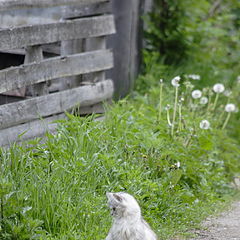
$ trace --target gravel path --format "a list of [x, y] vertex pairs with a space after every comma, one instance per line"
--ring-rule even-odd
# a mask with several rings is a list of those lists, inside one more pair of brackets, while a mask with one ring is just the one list
[[240, 240], [240, 202], [235, 202], [231, 208], [231, 209], [226, 212], [222, 213], [221, 215], [216, 218], [207, 219], [203, 224], [204, 230], [195, 231], [195, 232], [198, 237], [191, 239], [194, 240]]

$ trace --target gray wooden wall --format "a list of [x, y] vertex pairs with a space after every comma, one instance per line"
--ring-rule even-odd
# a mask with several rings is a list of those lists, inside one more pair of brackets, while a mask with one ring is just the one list
[[[114, 68], [106, 74], [109, 78], [113, 79], [115, 87], [115, 98], [125, 97], [130, 92], [134, 85], [134, 82], [138, 74], [141, 60], [142, 36], [143, 23], [140, 17], [152, 8], [153, 0], [111, 0], [112, 6], [112, 10], [114, 14], [117, 33], [109, 38], [107, 43], [108, 47], [113, 49], [114, 57]], [[3, 27], [7, 21], [7, 25], [21, 25], [28, 24], [30, 18], [31, 24], [39, 24], [47, 22], [57, 21], [63, 16], [65, 9], [63, 8], [55, 7], [46, 9], [36, 8], [38, 9], [16, 10], [10, 11], [9, 15], [0, 15], [0, 19], [1, 27]], [[76, 15], [79, 14], [76, 10]]]
[[143, 25], [142, 16], [152, 9], [153, 0], [112, 0], [112, 6], [115, 19], [117, 33], [109, 38], [108, 45], [113, 49], [114, 55], [114, 68], [110, 71], [109, 76], [114, 80], [115, 88], [115, 97], [118, 98], [126, 96], [130, 92], [134, 85], [134, 81], [135, 81], [140, 69], [141, 55], [142, 45], [143, 41], [142, 37]]

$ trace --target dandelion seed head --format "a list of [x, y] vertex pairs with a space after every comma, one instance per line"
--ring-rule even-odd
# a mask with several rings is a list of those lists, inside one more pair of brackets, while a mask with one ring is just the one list
[[235, 112], [236, 111], [236, 107], [235, 104], [230, 103], [225, 106], [225, 111], [229, 113], [231, 112]]
[[171, 84], [175, 87], [179, 87], [180, 86], [179, 82], [181, 78], [179, 77], [181, 76], [177, 76], [175, 77], [171, 80]]
[[195, 99], [201, 98], [202, 94], [203, 93], [199, 90], [194, 90], [192, 93], [192, 97]]
[[200, 104], [204, 105], [208, 103], [208, 98], [206, 97], [201, 97], [200, 102]]
[[160, 79], [159, 82], [161, 85], [163, 83], [163, 79]]
[[222, 93], [227, 97], [228, 97], [233, 93], [229, 90], [226, 90]]
[[201, 129], [205, 129], [206, 130], [210, 128], [210, 122], [207, 120], [203, 120], [199, 123], [201, 124], [199, 125]]
[[213, 91], [216, 93], [220, 93], [224, 92], [225, 88], [223, 84], [219, 83], [218, 83], [213, 86]]
[[186, 75], [186, 77], [194, 80], [200, 80], [201, 78], [201, 76], [197, 74], [188, 74], [190, 75]]

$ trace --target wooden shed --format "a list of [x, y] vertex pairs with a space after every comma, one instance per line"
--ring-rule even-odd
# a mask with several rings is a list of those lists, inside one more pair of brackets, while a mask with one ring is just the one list
[[78, 107], [80, 114], [99, 113], [104, 111], [102, 103], [110, 100], [114, 94], [116, 98], [126, 96], [133, 87], [133, 83], [139, 71], [140, 56], [142, 41], [142, 23], [141, 16], [147, 11], [153, 0], [23, 0], [0, 0], [0, 146], [42, 135], [47, 131], [53, 131], [57, 126], [52, 122], [65, 116], [64, 112]]
[[[0, 56], [1, 60], [0, 69], [0, 145], [5, 145], [18, 140], [21, 134], [21, 140], [43, 135], [47, 131], [55, 129], [56, 125], [51, 122], [64, 117], [64, 112], [79, 106], [82, 114], [100, 111], [102, 102], [111, 99], [113, 94], [113, 83], [111, 79], [106, 79], [105, 71], [113, 67], [113, 55], [111, 50], [106, 47], [106, 40], [107, 36], [115, 33], [114, 18], [110, 10], [109, 1], [100, 0], [7, 0], [0, 2], [1, 18], [0, 41]], [[12, 63], [12, 55], [16, 55]]]

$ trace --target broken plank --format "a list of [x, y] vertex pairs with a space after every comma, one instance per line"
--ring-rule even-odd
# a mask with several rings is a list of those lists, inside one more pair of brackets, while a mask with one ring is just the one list
[[37, 119], [66, 111], [75, 107], [83, 107], [90, 106], [94, 104], [98, 103], [111, 98], [113, 94], [113, 84], [111, 80], [106, 80], [95, 84], [83, 86], [76, 88], [42, 96], [33, 98], [18, 102], [2, 105], [0, 107], [0, 129], [6, 128], [12, 126]]
[[111, 50], [99, 50], [97, 51], [89, 52], [71, 55], [70, 56], [49, 58], [38, 63], [33, 63], [5, 69], [0, 71], [0, 93], [12, 90], [26, 86], [58, 78], [71, 76], [105, 70], [109, 69], [113, 67], [113, 56]]
[[4, 29], [0, 30], [0, 50], [16, 49], [29, 46], [52, 43], [60, 41], [77, 39], [102, 36], [109, 35], [115, 33], [115, 28], [113, 15], [102, 15], [104, 16], [99, 16], [83, 18], [74, 20], [67, 20], [59, 22], [46, 24], [34, 25], [23, 26], [9, 29]]

